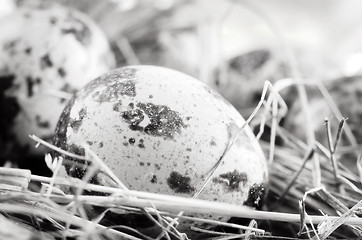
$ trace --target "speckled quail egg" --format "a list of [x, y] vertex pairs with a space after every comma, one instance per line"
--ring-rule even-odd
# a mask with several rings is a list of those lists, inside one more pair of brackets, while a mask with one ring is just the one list
[[[67, 151], [81, 155], [85, 154], [84, 143], [88, 145], [115, 173], [126, 186], [130, 189], [189, 197], [193, 196], [203, 185], [214, 166], [218, 161], [234, 136], [240, 133], [238, 139], [225, 156], [221, 164], [216, 170], [210, 182], [198, 197], [202, 199], [252, 206], [258, 208], [262, 205], [267, 185], [267, 165], [262, 151], [250, 128], [246, 127], [241, 133], [238, 129], [244, 124], [244, 119], [225, 99], [198, 80], [175, 70], [153, 66], [130, 66], [116, 69], [105, 74], [89, 83], [73, 97], [63, 112], [58, 123], [55, 135], [55, 145]], [[86, 171], [86, 165], [83, 169], [77, 164], [66, 165], [65, 169], [70, 176], [82, 178]], [[103, 174], [97, 174], [92, 181], [104, 185], [109, 182]], [[78, 160], [63, 156], [74, 163]]]
[[0, 158], [14, 159], [18, 153], [22, 159], [26, 153], [33, 154], [43, 153], [44, 149], [40, 148], [34, 148], [35, 142], [28, 137], [29, 134], [34, 134], [43, 139], [52, 139], [57, 121], [67, 102], [65, 98], [57, 96], [66, 93], [71, 94], [91, 80], [114, 67], [114, 57], [110, 50], [108, 40], [92, 20], [82, 13], [57, 5], [51, 5], [38, 8], [22, 8], [0, 20], [0, 125], [1, 129], [0, 140]]

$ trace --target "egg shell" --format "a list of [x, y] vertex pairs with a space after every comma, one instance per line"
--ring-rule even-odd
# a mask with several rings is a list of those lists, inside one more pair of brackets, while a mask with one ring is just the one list
[[52, 91], [59, 91], [71, 94], [91, 80], [114, 67], [114, 58], [106, 38], [102, 32], [90, 18], [80, 12], [57, 5], [51, 5], [40, 8], [22, 8], [0, 20], [0, 120], [1, 133], [0, 138], [0, 158], [16, 158], [15, 155], [21, 154], [20, 159], [27, 153], [32, 154], [44, 153], [44, 148], [34, 148], [35, 142], [28, 137], [31, 133], [46, 140], [52, 139], [57, 121], [67, 102], [65, 99], [54, 95]]
[[[223, 98], [200, 81], [182, 73], [166, 68], [151, 66], [130, 66], [116, 69], [92, 81], [79, 91], [70, 102], [61, 116], [55, 133], [55, 145], [67, 151], [82, 155], [86, 153], [82, 146], [85, 142], [120, 179], [129, 189], [191, 197], [202, 187], [208, 175], [220, 158], [231, 140], [239, 132], [238, 130], [245, 122], [241, 115]], [[227, 153], [208, 184], [198, 197], [202, 199], [247, 205], [258, 208], [262, 205], [267, 185], [267, 165], [262, 150], [250, 129], [247, 125], [239, 136], [236, 142]], [[77, 160], [63, 156], [72, 163], [65, 165], [67, 172], [70, 176], [82, 178], [87, 170], [76, 164]], [[104, 174], [98, 174], [93, 179], [94, 183], [105, 184], [110, 182]]]

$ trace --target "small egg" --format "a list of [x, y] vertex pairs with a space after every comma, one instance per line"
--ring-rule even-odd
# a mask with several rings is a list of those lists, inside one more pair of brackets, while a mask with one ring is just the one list
[[239, 111], [246, 115], [250, 114], [252, 109], [254, 109], [260, 100], [264, 84], [266, 80], [273, 82], [287, 76], [289, 71], [288, 67], [280, 61], [276, 55], [271, 51], [267, 49], [256, 49], [230, 59], [227, 62], [226, 76], [221, 75], [220, 69], [216, 69], [215, 74], [215, 82], [210, 85], [215, 89], [233, 105]]
[[[52, 139], [57, 121], [67, 102], [66, 97], [71, 94], [91, 80], [114, 67], [114, 59], [107, 40], [103, 33], [90, 18], [80, 12], [57, 5], [52, 5], [39, 8], [22, 8], [0, 20], [0, 125], [1, 129], [0, 140], [0, 158], [22, 158], [27, 154], [37, 154], [45, 152], [44, 148], [34, 148], [35, 142], [28, 137], [31, 133], [45, 140]], [[56, 95], [59, 93], [69, 93], [64, 98]]]
[[[267, 186], [267, 164], [262, 151], [254, 135], [248, 126], [240, 133], [239, 129], [246, 120], [222, 97], [197, 79], [174, 70], [153, 66], [130, 66], [116, 69], [105, 74], [89, 83], [74, 96], [63, 112], [57, 126], [55, 136], [55, 145], [69, 152], [85, 155], [83, 144], [88, 144], [91, 150], [95, 152], [129, 189], [188, 197], [192, 197], [202, 186], [213, 168], [235, 135], [240, 134], [236, 142], [227, 153], [208, 184], [199, 196], [200, 199], [245, 205], [260, 209], [262, 205]], [[65, 165], [68, 175], [79, 178], [83, 178], [87, 167], [82, 168], [77, 164]], [[97, 174], [93, 179], [94, 183], [104, 184], [111, 181], [102, 174]], [[64, 156], [68, 160], [77, 162], [77, 160]]]

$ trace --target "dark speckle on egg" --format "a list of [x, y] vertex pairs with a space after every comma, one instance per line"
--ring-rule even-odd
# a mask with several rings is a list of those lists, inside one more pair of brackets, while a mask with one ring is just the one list
[[35, 119], [37, 124], [39, 128], [49, 128], [50, 126], [50, 125], [49, 121], [43, 120], [42, 121], [41, 116], [38, 115], [37, 114]]
[[144, 141], [145, 140], [141, 139], [138, 145], [139, 148], [145, 148]]
[[30, 55], [32, 52], [32, 48], [30, 47], [27, 48], [23, 51], [28, 55]]
[[184, 176], [182, 176], [179, 172], [173, 171], [167, 179], [167, 183], [171, 190], [172, 189], [174, 192], [179, 193], [190, 193], [196, 190], [195, 189], [195, 188], [191, 186], [191, 181], [190, 177]]
[[125, 111], [121, 113], [121, 117], [129, 124], [129, 128], [132, 130], [137, 131], [143, 131], [143, 127], [139, 126], [140, 123], [144, 120], [144, 116], [143, 111], [139, 110], [140, 109], [137, 109], [133, 110]]
[[122, 101], [121, 100], [117, 100], [119, 101], [114, 104], [113, 105], [113, 111], [118, 112], [122, 111], [121, 110], [122, 105]]
[[66, 71], [63, 69], [65, 68], [59, 67], [57, 71], [58, 71], [59, 76], [62, 78], [66, 77]]
[[266, 188], [265, 184], [261, 183], [263, 184], [255, 184], [250, 188], [248, 198], [244, 204], [245, 205], [254, 207], [257, 209], [261, 209], [259, 208], [263, 205], [264, 199], [266, 192]]
[[57, 23], [58, 19], [57, 18], [53, 16], [54, 17], [50, 17], [49, 20], [50, 24], [55, 25]]
[[49, 54], [46, 54], [40, 58], [40, 66], [42, 70], [46, 68], [49, 68], [53, 66], [53, 63], [51, 59]]
[[131, 138], [127, 141], [132, 145], [134, 145], [135, 141], [135, 139], [133, 138]]
[[160, 171], [161, 167], [160, 165], [156, 163], [155, 166], [158, 171], [159, 169]]
[[135, 96], [136, 94], [135, 84], [134, 81], [129, 80], [131, 81], [127, 81], [119, 83], [116, 82], [107, 84], [106, 89], [100, 93], [96, 95], [92, 96], [94, 100], [100, 103], [105, 102], [111, 102], [119, 99], [119, 96], [123, 95], [130, 96]]
[[181, 118], [178, 112], [172, 110], [168, 107], [164, 105], [157, 105], [150, 103], [138, 103], [136, 106], [143, 110], [150, 120], [150, 123], [144, 128], [144, 132], [149, 135], [156, 136], [166, 137], [172, 139], [175, 133], [181, 133], [181, 129], [186, 127]]
[[42, 79], [38, 78], [33, 79], [31, 76], [27, 76], [25, 80], [26, 80], [27, 92], [28, 97], [32, 97], [34, 94], [34, 89], [36, 85], [40, 85], [41, 84], [41, 80]]
[[87, 25], [81, 20], [77, 18], [71, 14], [69, 14], [68, 17], [67, 21], [69, 25], [70, 26], [62, 26], [61, 31], [64, 34], [69, 34], [73, 35], [75, 39], [81, 43], [82, 45], [86, 47], [90, 45], [91, 41], [91, 32]]
[[75, 119], [71, 120], [70, 121], [70, 127], [76, 132], [77, 132], [82, 124], [83, 119], [87, 116], [87, 108], [85, 107], [81, 109], [78, 114], [79, 118], [80, 119], [74, 120]]
[[154, 173], [150, 181], [150, 182], [155, 184], [156, 183], [158, 182], [157, 177]]
[[33, 81], [31, 77], [29, 75], [27, 78], [26, 76], [27, 91], [27, 95], [28, 97], [32, 97], [33, 95]]
[[213, 178], [213, 182], [216, 183], [222, 184], [226, 187], [227, 191], [232, 191], [239, 190], [240, 188], [240, 183], [241, 183], [245, 184], [248, 180], [247, 174], [243, 172], [241, 173], [235, 169], [234, 171], [221, 174], [217, 177]]
[[8, 42], [4, 44], [3, 49], [6, 51], [4, 52], [8, 52], [11, 56], [16, 54], [17, 50], [16, 52], [16, 48], [17, 44], [21, 41], [19, 40], [12, 40], [8, 41]]

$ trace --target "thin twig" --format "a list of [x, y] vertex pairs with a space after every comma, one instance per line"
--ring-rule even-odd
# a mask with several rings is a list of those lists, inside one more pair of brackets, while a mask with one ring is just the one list
[[335, 183], [338, 189], [341, 191], [340, 186], [341, 188], [340, 180], [339, 182], [338, 175], [338, 168], [336, 160], [334, 157], [334, 145], [332, 137], [331, 128], [328, 119], [325, 119], [326, 130], [327, 134], [327, 139], [330, 155], [330, 159], [332, 163], [334, 179], [335, 179]]
[[343, 128], [345, 123], [348, 118], [344, 118], [344, 117], [340, 120], [339, 125], [337, 131], [337, 132], [334, 145], [333, 150], [334, 148], [334, 153], [336, 150], [338, 145], [342, 132]]

